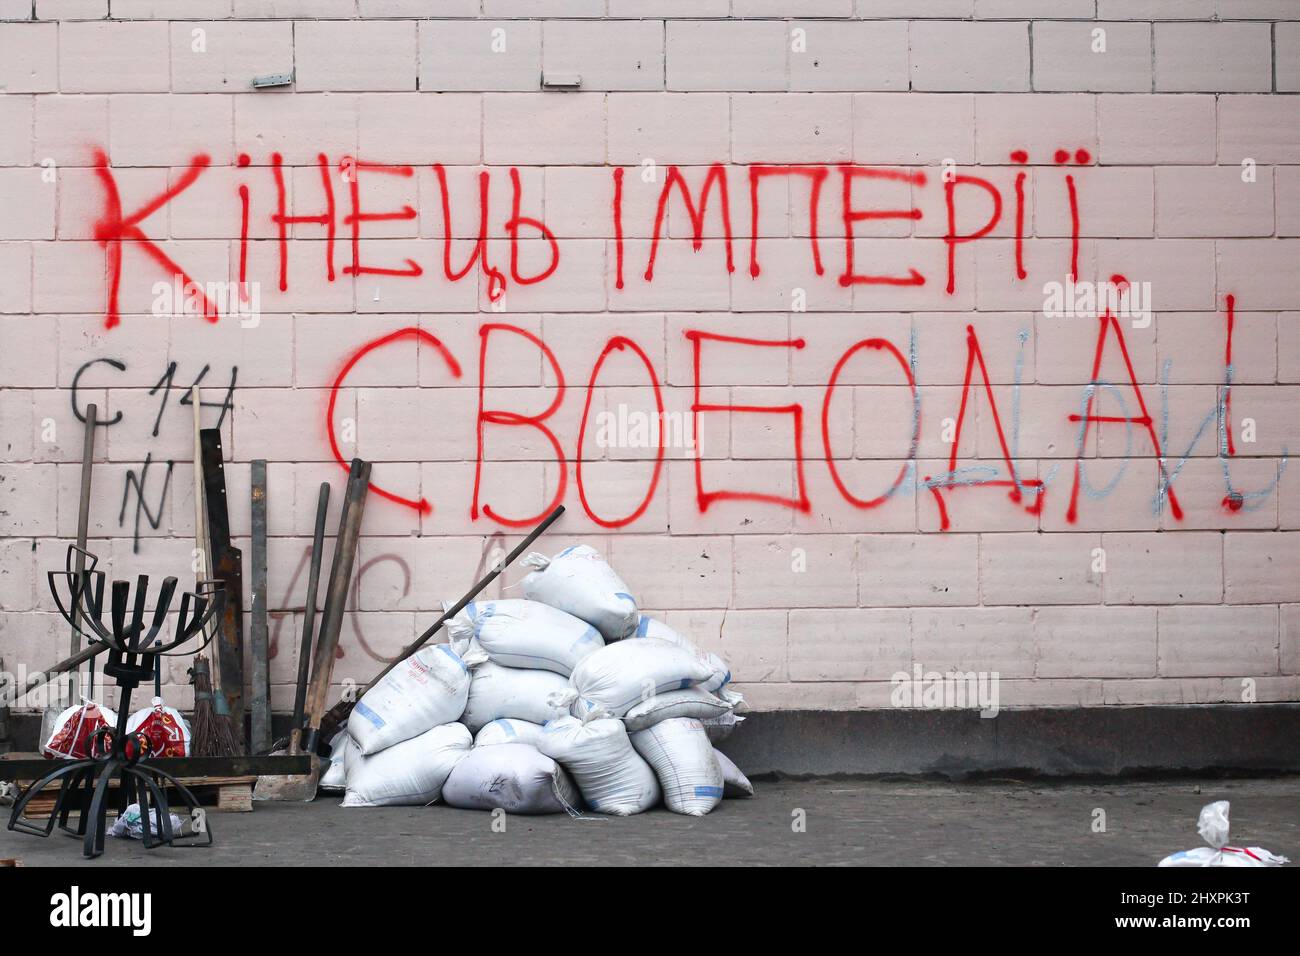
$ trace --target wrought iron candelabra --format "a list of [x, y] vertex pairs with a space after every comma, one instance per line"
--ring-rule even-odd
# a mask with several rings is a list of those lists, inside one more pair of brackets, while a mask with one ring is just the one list
[[[170, 638], [161, 636], [178, 585], [175, 576], [165, 578], [155, 598], [151, 620], [146, 613], [150, 577], [139, 574], [133, 590], [129, 580], [112, 581], [109, 606], [104, 606], [106, 574], [95, 568], [99, 560], [89, 552], [70, 544], [64, 570], [48, 572], [49, 584], [60, 614], [85, 639], [108, 653], [102, 673], [116, 681], [119, 691], [116, 727], [101, 727], [87, 739], [86, 758], [59, 762], [54, 770], [31, 785], [13, 807], [8, 829], [49, 837], [56, 825], [64, 832], [83, 839], [83, 854], [90, 859], [103, 853], [110, 784], [117, 779], [115, 802], [119, 816], [132, 802], [140, 805], [143, 845], [150, 849], [160, 845], [210, 846], [213, 834], [206, 824], [182, 833], [172, 825], [167, 790], [174, 789], [184, 803], [192, 821], [199, 806], [192, 793], [171, 774], [149, 763], [151, 744], [147, 735], [126, 732], [132, 691], [152, 679], [157, 657], [195, 654], [212, 639], [209, 623], [221, 616], [225, 598], [220, 582], [203, 582], [195, 592], [184, 592]], [[23, 813], [36, 795], [58, 781], [60, 785], [52, 810], [43, 822], [24, 820]], [[74, 570], [77, 555], [85, 557], [84, 571]], [[75, 826], [68, 822], [73, 810], [79, 811]], [[197, 639], [199, 643], [183, 651], [177, 649]]]

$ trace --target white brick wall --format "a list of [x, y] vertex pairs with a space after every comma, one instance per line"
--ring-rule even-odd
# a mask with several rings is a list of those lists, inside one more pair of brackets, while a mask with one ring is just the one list
[[[102, 419], [91, 546], [119, 575], [181, 571], [192, 534], [190, 410], [179, 396], [202, 375], [205, 424], [224, 428], [236, 535], [247, 536], [248, 461], [270, 460], [271, 608], [292, 629], [302, 583], [290, 584], [311, 530], [317, 483], [343, 480], [327, 438], [375, 461], [375, 489], [430, 506], [422, 512], [373, 494], [367, 510], [356, 608], [345, 629], [340, 677], [364, 677], [472, 579], [483, 555], [517, 533], [481, 510], [523, 521], [561, 493], [569, 512], [547, 547], [586, 540], [605, 550], [646, 607], [725, 655], [756, 708], [887, 707], [892, 674], [913, 667], [1000, 672], [1004, 707], [1238, 701], [1249, 678], [1262, 700], [1293, 699], [1300, 674], [1300, 426], [1300, 89], [1300, 15], [1284, 0], [451, 0], [437, 5], [395, 0], [40, 0], [0, 6], [0, 656], [47, 663], [53, 617], [43, 578], [74, 530], [80, 406], [96, 401]], [[1126, 276], [1151, 313], [1118, 317], [1136, 388], [1112, 326], [1095, 385], [1096, 314], [1048, 315], [1047, 283], [1063, 283], [1073, 263], [1080, 283]], [[153, 315], [165, 256], [200, 283], [255, 282], [260, 320]], [[473, 514], [480, 385], [485, 407], [545, 418], [565, 454], [563, 471], [540, 429], [485, 424], [477, 518]], [[654, 459], [652, 373], [666, 410], [664, 468], [647, 500]], [[331, 387], [353, 353], [391, 334], [348, 373], [326, 423]], [[588, 396], [593, 363], [613, 335], [638, 345], [611, 352]], [[274, 155], [282, 165], [284, 214], [331, 220], [280, 225]], [[293, 73], [290, 88], [252, 90], [253, 76]], [[486, 241], [478, 250], [480, 176], [488, 177]], [[542, 90], [558, 75], [580, 76], [580, 92]], [[439, 166], [445, 171], [452, 240], [446, 249]], [[591, 398], [580, 480], [576, 465], [583, 408]], [[692, 445], [698, 345], [701, 413]]]

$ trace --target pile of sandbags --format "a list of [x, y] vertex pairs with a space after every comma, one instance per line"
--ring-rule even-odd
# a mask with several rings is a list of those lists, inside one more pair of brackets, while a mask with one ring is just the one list
[[595, 812], [620, 816], [643, 812], [662, 802], [672, 811], [692, 815], [708, 814], [724, 796], [752, 796], [753, 788], [742, 772], [713, 746], [744, 719], [734, 712], [743, 699], [727, 687], [731, 675], [726, 663], [661, 622], [642, 616], [627, 586], [593, 548], [576, 545], [550, 558], [532, 553], [523, 562], [533, 569], [522, 582], [524, 598], [472, 602], [447, 623], [448, 643], [426, 646], [366, 691], [331, 746], [330, 764], [321, 788], [345, 791], [343, 806], [425, 805], [441, 799], [451, 806], [518, 813]]

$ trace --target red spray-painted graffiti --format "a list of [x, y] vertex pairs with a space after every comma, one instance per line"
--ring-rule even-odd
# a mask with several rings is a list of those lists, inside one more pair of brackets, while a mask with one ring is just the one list
[[[526, 527], [566, 497], [569, 461], [563, 443], [549, 423], [566, 398], [565, 374], [558, 359], [541, 336], [515, 325], [488, 321], [480, 329], [476, 457], [470, 513], [506, 527]], [[877, 508], [898, 492], [916, 465], [922, 423], [914, 356], [887, 339], [872, 337], [851, 344], [828, 371], [820, 416], [824, 457], [833, 486], [851, 507]], [[888, 354], [899, 366], [914, 401], [906, 461], [891, 485], [872, 498], [850, 492], [831, 447], [831, 403], [846, 364], [861, 352]], [[1017, 422], [1005, 428], [976, 329], [967, 326], [965, 372], [945, 474], [925, 475], [917, 487], [931, 492], [942, 529], [950, 528], [949, 499], [958, 488], [1007, 488], [1010, 502], [1032, 515], [1042, 514], [1048, 482], [1020, 474], [1015, 459]], [[351, 256], [340, 274], [416, 278], [425, 270], [414, 258], [386, 265], [362, 263], [363, 225], [412, 220], [418, 213], [409, 205], [381, 212], [362, 208], [361, 174], [412, 179], [416, 168], [317, 155], [323, 201], [321, 213], [290, 215], [282, 158], [277, 152], [268, 158], [277, 203], [269, 219], [276, 229], [280, 290], [289, 290], [289, 225], [319, 226], [324, 232], [324, 278], [335, 282], [335, 239], [344, 228]], [[761, 182], [772, 177], [808, 181], [808, 250], [815, 275], [825, 276], [818, 216], [825, 182], [838, 171], [844, 247], [840, 286], [924, 286], [928, 278], [914, 266], [886, 275], [860, 271], [855, 252], [855, 225], [875, 220], [921, 221], [921, 208], [863, 208], [854, 204], [854, 185], [871, 181], [906, 184], [913, 193], [930, 183], [925, 171], [875, 168], [850, 164], [778, 164], [749, 166], [749, 274], [759, 278]], [[1184, 510], [1173, 488], [1178, 468], [1170, 468], [1117, 316], [1102, 310], [1091, 368], [1079, 370], [1087, 389], [1081, 412], [1067, 417], [1080, 426], [1066, 520], [1078, 521], [1085, 446], [1093, 426], [1139, 427], [1149, 438], [1159, 465], [1158, 505], [1179, 521]], [[544, 282], [559, 271], [560, 243], [542, 218], [524, 215], [520, 170], [510, 167], [510, 217], [503, 225], [510, 258], [505, 270], [489, 261], [489, 212], [492, 172], [477, 173], [478, 224], [472, 252], [458, 269], [452, 261], [454, 211], [445, 167], [434, 163], [441, 216], [442, 273], [449, 282], [463, 281], [477, 269], [487, 280], [488, 299], [497, 302], [509, 282], [523, 286]], [[812, 509], [805, 473], [804, 404], [758, 405], [711, 403], [702, 400], [704, 348], [804, 349], [804, 339], [760, 339], [689, 329], [694, 371], [692, 417], [696, 425], [704, 414], [789, 416], [793, 427], [794, 494], [788, 495], [734, 488], [706, 487], [701, 457], [695, 457], [695, 499], [701, 514], [723, 501], [749, 502], [806, 513]], [[205, 319], [216, 322], [220, 314], [185, 270], [150, 240], [140, 224], [188, 190], [211, 165], [207, 156], [198, 155], [170, 187], [126, 215], [107, 154], [98, 151], [95, 169], [104, 191], [104, 209], [93, 232], [105, 251], [110, 293], [104, 323], [110, 329], [121, 322], [118, 300], [126, 249], [139, 249], [155, 268], [195, 289]], [[506, 516], [482, 499], [485, 436], [488, 426], [533, 429], [549, 443], [559, 475], [552, 501], [535, 516]], [[708, 166], [694, 191], [681, 167], [668, 166], [656, 203], [643, 279], [653, 283], [662, 242], [668, 239], [666, 216], [675, 195], [686, 211], [692, 249], [702, 251], [710, 200], [718, 211], [726, 273], [735, 271], [728, 166]], [[1003, 193], [990, 179], [945, 168], [941, 179], [945, 213], [946, 293], [955, 294], [958, 288], [957, 247], [989, 237], [1003, 219]], [[485, 406], [490, 344], [497, 335], [518, 336], [535, 347], [552, 371], [553, 399], [544, 410], [532, 414]], [[645, 350], [628, 336], [607, 340], [591, 368], [573, 462], [579, 501], [589, 517], [602, 527], [621, 528], [641, 518], [656, 495], [665, 460], [662, 432], [644, 498], [626, 515], [612, 519], [595, 513], [582, 467], [592, 396], [607, 357], [627, 351], [644, 364], [660, 417], [664, 406], [659, 376]], [[338, 395], [355, 365], [369, 353], [405, 340], [435, 349], [453, 379], [461, 378], [461, 363], [441, 341], [425, 330], [411, 327], [376, 338], [342, 359], [326, 407], [327, 442], [337, 462], [346, 465], [333, 425]], [[970, 403], [978, 395], [988, 404], [1004, 474], [968, 478], [958, 466]], [[1138, 415], [1100, 415], [1093, 408], [1107, 347], [1119, 352]], [[625, 170], [611, 169], [610, 232], [615, 249], [615, 290], [625, 290]], [[1228, 295], [1224, 378], [1216, 408], [1225, 460], [1235, 454], [1231, 427], [1232, 344], [1235, 298]], [[1070, 257], [1059, 267], [1071, 282], [1079, 277], [1080, 189], [1072, 172], [1062, 176], [1070, 223]], [[1014, 279], [1025, 282], [1025, 171], [1017, 169], [1014, 180]], [[234, 197], [240, 216], [239, 281], [247, 282], [250, 222], [248, 182], [241, 182]], [[526, 230], [545, 242], [546, 262], [528, 275], [520, 270], [520, 247]], [[959, 213], [969, 197], [989, 210], [979, 227], [959, 232]], [[1248, 499], [1272, 492], [1236, 492], [1225, 464], [1223, 508], [1238, 511]], [[378, 496], [428, 515], [435, 505], [374, 485]], [[1086, 150], [1059, 150], [1053, 155], [1056, 166], [1087, 166], [1093, 159]], [[347, 184], [347, 212], [340, 218], [332, 181], [335, 165]], [[1028, 153], [1015, 149], [1008, 158], [1015, 167], [1029, 164]], [[237, 165], [252, 174], [249, 154], [239, 154]], [[1123, 290], [1127, 280], [1115, 275], [1110, 282]]]
[[[360, 262], [364, 224], [412, 220], [418, 213], [410, 204], [384, 211], [365, 210], [361, 203], [361, 176], [380, 175], [410, 179], [416, 174], [413, 166], [381, 164], [344, 155], [336, 165], [323, 153], [317, 156], [323, 207], [320, 213], [290, 215], [282, 154], [271, 153], [268, 167], [277, 200], [269, 221], [276, 226], [280, 291], [289, 290], [288, 251], [290, 225], [315, 225], [324, 229], [324, 278], [336, 282], [335, 245], [340, 228], [346, 231], [351, 257], [340, 274], [419, 278], [425, 267], [408, 257], [401, 264], [373, 265]], [[801, 177], [809, 180], [808, 239], [814, 274], [825, 276], [819, 229], [819, 211], [823, 187], [834, 169], [841, 176], [841, 217], [844, 245], [843, 268], [836, 281], [841, 285], [924, 286], [928, 278], [913, 265], [902, 274], [878, 275], [856, 271], [855, 223], [890, 220], [919, 221], [924, 217], [921, 208], [889, 209], [860, 208], [854, 205], [853, 188], [856, 181], [900, 182], [922, 189], [929, 181], [925, 171], [879, 168], [848, 164], [831, 165], [763, 164], [747, 167], [750, 214], [749, 272], [756, 279], [762, 272], [759, 259], [761, 181], [774, 177]], [[178, 275], [185, 286], [202, 286], [145, 234], [140, 224], [189, 189], [212, 164], [208, 155], [198, 154], [175, 182], [129, 215], [123, 214], [119, 188], [107, 153], [96, 149], [93, 162], [104, 192], [104, 212], [95, 224], [95, 238], [104, 246], [110, 289], [104, 324], [111, 329], [121, 321], [118, 295], [124, 270], [123, 248], [137, 248], [170, 279]], [[716, 163], [705, 170], [702, 183], [693, 191], [681, 167], [668, 165], [655, 210], [643, 280], [653, 283], [668, 209], [677, 194], [690, 222], [692, 248], [702, 250], [709, 202], [715, 195], [721, 221], [725, 271], [735, 271], [728, 167]], [[1002, 219], [1002, 192], [988, 179], [951, 170], [942, 175], [948, 229], [941, 239], [947, 249], [947, 293], [957, 292], [956, 247], [988, 236]], [[510, 166], [511, 216], [503, 225], [509, 246], [508, 281], [523, 286], [544, 282], [559, 270], [562, 252], [556, 236], [542, 219], [522, 214], [523, 190], [519, 169]], [[488, 299], [496, 302], [507, 286], [506, 272], [489, 261], [488, 206], [493, 174], [487, 169], [478, 174], [478, 232], [473, 251], [462, 268], [452, 268], [453, 210], [445, 167], [433, 163], [441, 200], [443, 273], [450, 282], [464, 281], [476, 264], [488, 280]], [[615, 244], [615, 288], [623, 291], [625, 251], [624, 169], [611, 170], [610, 234]], [[982, 190], [993, 204], [984, 225], [965, 234], [957, 231], [959, 186]], [[232, 196], [240, 211], [239, 284], [248, 282], [250, 216], [248, 182], [241, 182]], [[547, 243], [547, 263], [530, 276], [520, 271], [520, 244], [529, 229]], [[1064, 175], [1072, 225], [1068, 275], [1077, 277], [1079, 248], [1079, 195], [1074, 176]], [[1027, 277], [1022, 257], [1025, 207], [1023, 172], [1016, 175], [1016, 275], [1021, 281]], [[347, 212], [340, 217], [333, 182], [335, 169], [348, 186]], [[219, 317], [216, 304], [203, 298], [204, 315], [213, 322]], [[241, 152], [235, 165], [252, 175], [252, 157]], [[1092, 161], [1085, 149], [1073, 154], [1080, 166]], [[1028, 163], [1028, 155], [1019, 149], [1011, 154], [1014, 163]], [[1070, 152], [1061, 149], [1056, 156], [1057, 165], [1067, 162]]]

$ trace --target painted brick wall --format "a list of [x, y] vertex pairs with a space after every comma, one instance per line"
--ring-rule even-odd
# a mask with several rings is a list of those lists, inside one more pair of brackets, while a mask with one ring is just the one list
[[[570, 510], [550, 549], [581, 539], [603, 548], [648, 608], [726, 656], [755, 708], [885, 707], [894, 673], [912, 668], [998, 671], [1002, 706], [1300, 700], [1300, 368], [1300, 5], [1286, 0], [443, 0], [0, 0], [0, 649], [10, 669], [53, 661], [66, 642], [43, 581], [75, 532], [79, 408], [96, 401], [101, 417], [91, 546], [119, 575], [184, 573], [192, 546], [190, 383], [205, 387], [204, 424], [224, 429], [236, 531], [247, 554], [249, 461], [269, 460], [275, 704], [288, 706], [316, 484], [344, 479], [332, 446], [377, 462], [338, 679], [363, 679], [474, 579], [492, 550], [558, 497]], [[251, 89], [253, 76], [292, 72], [291, 88]], [[170, 300], [187, 277], [211, 300]], [[580, 91], [542, 90], [542, 79], [582, 78]], [[662, 467], [651, 423], [664, 406]], [[1111, 293], [1112, 315], [1078, 296]]]

